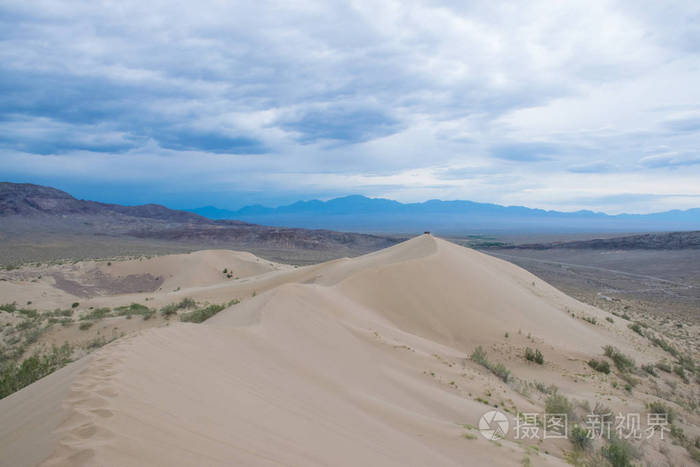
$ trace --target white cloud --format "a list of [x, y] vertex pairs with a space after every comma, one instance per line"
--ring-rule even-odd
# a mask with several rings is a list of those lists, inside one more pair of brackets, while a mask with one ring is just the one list
[[0, 124], [6, 136], [0, 138], [0, 171], [24, 179], [41, 175], [43, 180], [86, 177], [119, 183], [137, 173], [168, 201], [173, 181], [192, 191], [265, 192], [268, 200], [359, 192], [413, 201], [428, 198], [459, 198], [557, 208], [618, 208], [602, 201], [616, 195], [652, 193], [656, 196], [630, 208], [647, 211], [667, 206], [668, 199], [686, 207], [700, 190], [688, 181], [700, 177], [697, 150], [700, 145], [700, 5], [690, 0], [631, 7], [629, 3], [540, 0], [525, 3], [412, 1], [294, 2], [184, 2], [90, 1], [68, 2], [45, 0], [34, 2], [6, 1], [0, 8]]

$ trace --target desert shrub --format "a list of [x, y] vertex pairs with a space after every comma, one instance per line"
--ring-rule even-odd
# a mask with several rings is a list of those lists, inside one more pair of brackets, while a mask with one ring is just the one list
[[696, 463], [700, 464], [700, 451], [697, 447], [691, 446], [686, 447], [686, 448], [690, 456]]
[[87, 342], [88, 343], [84, 346], [89, 350], [93, 350], [102, 347], [108, 343], [108, 342], [104, 337], [100, 336], [99, 336]]
[[668, 363], [664, 362], [658, 362], [656, 365], [657, 368], [667, 373], [671, 373], [672, 372], [672, 368]]
[[528, 347], [525, 351], [525, 357], [528, 361], [532, 361], [537, 363], [542, 365], [544, 361], [542, 353], [537, 349], [534, 350]]
[[537, 349], [536, 348], [535, 355], [535, 362], [539, 364], [543, 364], [544, 361], [542, 353]]
[[60, 347], [53, 347], [50, 353], [42, 355], [36, 354], [26, 359], [20, 364], [9, 363], [4, 366], [0, 371], [0, 399], [1, 399], [17, 391], [39, 379], [47, 375], [69, 363], [72, 350], [67, 343]]
[[479, 346], [472, 352], [471, 359], [475, 362], [483, 366], [488, 368], [490, 364], [488, 360], [487, 355], [481, 346]]
[[608, 374], [610, 373], [610, 366], [608, 362], [604, 360], [601, 360], [591, 359], [588, 363], [589, 366], [595, 370], [603, 373]]
[[16, 325], [15, 329], [21, 331], [29, 329], [33, 327], [37, 324], [36, 322], [30, 319], [26, 319]]
[[17, 312], [29, 318], [35, 318], [39, 315], [36, 309], [18, 309]]
[[596, 402], [596, 403], [592, 411], [593, 414], [598, 416], [601, 422], [607, 423], [608, 422], [612, 422], [613, 416], [612, 409], [600, 402]]
[[501, 363], [497, 363], [496, 365], [491, 368], [492, 373], [496, 376], [503, 381], [507, 383], [509, 381], [510, 377], [510, 371]]
[[154, 315], [156, 310], [148, 309], [147, 310], [142, 312], [141, 314], [144, 321], [147, 320], [151, 319]]
[[685, 369], [680, 365], [674, 365], [673, 370], [673, 372], [681, 378], [685, 383], [689, 383], [689, 380], [685, 372]]
[[653, 376], [658, 376], [655, 366], [651, 364], [645, 364], [641, 366], [641, 369], [647, 373]]
[[75, 302], [73, 303], [72, 303], [71, 307], [73, 308], [77, 308], [79, 306], [79, 302]]
[[647, 338], [656, 346], [660, 347], [667, 352], [676, 358], [678, 356], [679, 352], [664, 339], [651, 333], [647, 333]]
[[696, 371], [695, 361], [691, 356], [685, 355], [680, 355], [678, 358], [678, 363], [686, 370], [692, 372], [690, 373], [695, 373]]
[[526, 360], [530, 361], [534, 361], [535, 355], [534, 350], [528, 347], [525, 350], [525, 356]]
[[650, 413], [655, 414], [665, 415], [669, 423], [673, 422], [674, 417], [674, 413], [671, 408], [667, 406], [661, 402], [656, 401], [648, 404], [647, 403], [647, 407]]
[[111, 309], [106, 307], [102, 307], [104, 308], [99, 308], [95, 309], [84, 315], [80, 317], [80, 320], [98, 320], [103, 318], [107, 316], [111, 313]]
[[614, 323], [614, 321], [612, 317], [606, 317], [606, 321], [611, 322], [609, 323]]
[[42, 333], [43, 333], [44, 329], [35, 328], [37, 329], [32, 329], [27, 331], [23, 333], [24, 341], [24, 346], [28, 346], [37, 342]]
[[161, 310], [161, 315], [168, 317], [176, 314], [179, 310], [195, 308], [196, 307], [196, 303], [193, 299], [189, 298], [183, 298], [180, 302], [164, 306]]
[[80, 323], [79, 328], [81, 330], [86, 330], [93, 326], [93, 322], [89, 321], [85, 321], [85, 322]]
[[12, 313], [16, 311], [17, 310], [17, 306], [15, 302], [11, 303], [9, 303], [1, 305], [0, 306], [0, 310], [10, 313]]
[[127, 306], [122, 306], [115, 308], [119, 315], [129, 317], [133, 315], [141, 315], [148, 314], [151, 310], [144, 305], [136, 303], [132, 303]]
[[687, 437], [684, 432], [683, 428], [680, 427], [672, 424], [670, 428], [670, 435], [674, 438], [679, 441], [681, 445], [685, 446], [689, 444], [688, 443]]
[[587, 322], [594, 325], [597, 324], [597, 319], [594, 317], [587, 316], [583, 316], [582, 319]]
[[494, 364], [489, 361], [486, 353], [481, 346], [478, 346], [473, 352], [471, 356], [472, 360], [488, 369], [495, 375], [503, 381], [508, 383], [510, 376], [510, 372], [502, 363]]
[[574, 417], [573, 406], [570, 402], [565, 396], [558, 393], [549, 395], [545, 402], [545, 410], [547, 414], [566, 414], [569, 420], [573, 420]]
[[540, 392], [544, 394], [553, 394], [557, 392], [558, 388], [554, 385], [553, 384], [547, 385], [545, 383], [541, 382], [534, 382], [533, 384], [536, 389]]
[[51, 314], [56, 317], [69, 317], [73, 315], [73, 310], [71, 309], [62, 310], [60, 309], [55, 309]]
[[618, 376], [626, 383], [625, 385], [625, 389], [629, 392], [631, 392], [632, 388], [636, 387], [638, 385], [639, 381], [628, 373], [620, 373]]
[[204, 308], [195, 310], [191, 312], [185, 313], [180, 316], [181, 321], [185, 322], [200, 323], [210, 318], [225, 308], [225, 305], [218, 305], [210, 305]]
[[574, 446], [574, 447], [580, 450], [584, 450], [588, 448], [591, 444], [592, 440], [591, 435], [591, 431], [577, 424], [576, 424], [569, 430], [568, 437]]
[[628, 371], [634, 368], [635, 364], [634, 360], [630, 357], [624, 354], [614, 347], [609, 345], [604, 347], [604, 351], [606, 356], [612, 359], [618, 369], [622, 372]]
[[613, 467], [628, 467], [633, 466], [631, 462], [634, 455], [634, 450], [630, 443], [624, 440], [617, 438], [611, 438], [608, 445], [601, 448], [601, 453], [604, 458], [608, 460]]
[[641, 336], [644, 336], [640, 323], [636, 322], [635, 323], [629, 324], [628, 327], [630, 329]]

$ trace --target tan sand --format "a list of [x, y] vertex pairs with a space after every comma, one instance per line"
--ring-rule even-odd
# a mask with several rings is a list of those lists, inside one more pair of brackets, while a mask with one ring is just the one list
[[[134, 333], [0, 401], [0, 466], [101, 466], [256, 465], [411, 466], [522, 465], [526, 457], [534, 465], [564, 465], [568, 440], [546, 441], [535, 451], [509, 437], [499, 443], [489, 441], [462, 425], [474, 425], [490, 407], [477, 398], [520, 410], [541, 410], [542, 398], [520, 394], [466, 358], [477, 345], [483, 345], [495, 361], [503, 362], [520, 378], [556, 383], [564, 393], [592, 401], [604, 394], [607, 404], [643, 408], [643, 402], [615, 393], [584, 363], [609, 342], [645, 361], [659, 359], [658, 349], [642, 350], [643, 342], [622, 324], [604, 322], [605, 313], [574, 300], [512, 264], [425, 235], [377, 253], [298, 269], [257, 269], [255, 257], [244, 257], [256, 276], [243, 281], [211, 283], [223, 263], [179, 274], [177, 259], [169, 263], [171, 286], [177, 284], [191, 296], [227, 299], [258, 293], [200, 325], [177, 323]], [[540, 347], [548, 360], [538, 368], [521, 357], [525, 344]], [[594, 315], [605, 325], [591, 326], [569, 313]], [[121, 266], [122, 274], [141, 273], [137, 263]]]

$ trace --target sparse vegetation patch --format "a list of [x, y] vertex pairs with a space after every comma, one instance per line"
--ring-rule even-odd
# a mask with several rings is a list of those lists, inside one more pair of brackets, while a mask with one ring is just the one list
[[602, 373], [609, 374], [610, 372], [610, 366], [608, 362], [604, 360], [601, 360], [591, 359], [588, 363], [589, 366], [595, 370]]
[[630, 357], [624, 354], [614, 347], [610, 345], [604, 346], [604, 351], [605, 355], [613, 361], [619, 371], [624, 372], [628, 371], [634, 368], [635, 364], [634, 360]]
[[180, 320], [184, 322], [200, 323], [210, 318], [225, 308], [227, 307], [223, 305], [212, 304], [204, 308], [199, 309], [180, 315]]
[[69, 363], [72, 350], [67, 343], [60, 347], [53, 347], [50, 353], [41, 355], [36, 354], [26, 359], [20, 364], [10, 363], [5, 365], [0, 371], [0, 399], [9, 395], [62, 367]]
[[510, 376], [510, 371], [501, 363], [494, 364], [488, 360], [488, 356], [481, 346], [478, 346], [473, 352], [471, 356], [472, 360], [488, 369], [495, 375], [504, 382], [508, 383]]

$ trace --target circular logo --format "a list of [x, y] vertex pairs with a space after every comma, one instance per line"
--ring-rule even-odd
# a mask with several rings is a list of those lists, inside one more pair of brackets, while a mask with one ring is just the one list
[[492, 441], [504, 438], [508, 432], [509, 426], [509, 422], [504, 413], [495, 410], [493, 411], [489, 411], [482, 415], [479, 421], [478, 427], [482, 435], [485, 438]]

